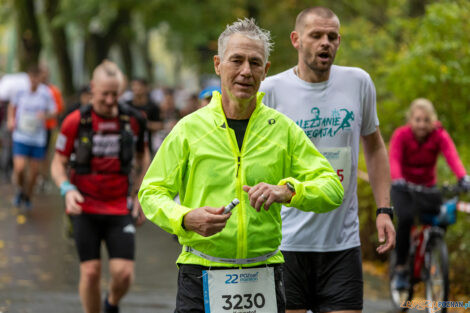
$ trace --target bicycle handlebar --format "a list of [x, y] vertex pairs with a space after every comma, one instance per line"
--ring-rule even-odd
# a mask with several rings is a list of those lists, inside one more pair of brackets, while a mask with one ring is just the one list
[[451, 197], [460, 195], [464, 193], [469, 193], [469, 190], [457, 184], [449, 185], [445, 185], [429, 187], [422, 185], [415, 184], [410, 182], [405, 182], [405, 183], [397, 186], [402, 186], [409, 191], [411, 191], [426, 194], [431, 194], [435, 195], [440, 194], [446, 197]]
[[464, 194], [469, 194], [469, 190], [466, 188], [458, 184], [437, 186], [429, 187], [408, 182], [402, 181], [392, 185], [399, 190], [410, 192], [412, 197], [413, 205], [417, 208], [419, 213], [416, 216], [420, 218], [421, 223], [433, 225], [449, 225], [455, 223], [456, 219], [456, 211], [470, 213], [470, 203], [460, 201], [461, 196]]

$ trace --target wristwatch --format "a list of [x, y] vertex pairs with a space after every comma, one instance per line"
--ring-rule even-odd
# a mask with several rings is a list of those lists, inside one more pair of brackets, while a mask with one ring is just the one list
[[286, 185], [287, 189], [291, 191], [292, 193], [292, 195], [290, 199], [287, 203], [290, 203], [292, 199], [296, 194], [295, 187], [289, 182], [288, 182], [284, 185]]
[[289, 190], [295, 194], [295, 189], [293, 185], [289, 182], [288, 183], [287, 181], [286, 186]]
[[380, 207], [382, 208], [377, 208], [376, 215], [377, 217], [380, 214], [384, 213], [389, 215], [391, 219], [392, 220], [393, 220], [394, 214], [394, 208], [392, 207]]

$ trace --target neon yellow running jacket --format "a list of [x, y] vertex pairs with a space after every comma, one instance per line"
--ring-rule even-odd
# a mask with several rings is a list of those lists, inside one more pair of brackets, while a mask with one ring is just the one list
[[[239, 149], [234, 131], [228, 127], [221, 103], [221, 94], [215, 93], [209, 105], [183, 118], [174, 128], [164, 141], [152, 162], [143, 180], [138, 196], [146, 217], [166, 231], [177, 235], [181, 244], [187, 246], [214, 257], [231, 258], [253, 258], [278, 250], [281, 240], [281, 204], [273, 203], [268, 211], [262, 209], [258, 213], [250, 204], [248, 194], [241, 189], [243, 185], [253, 186], [262, 182], [281, 185], [289, 182], [295, 187], [296, 193], [287, 206], [292, 206], [304, 211], [325, 212], [335, 209], [342, 203], [343, 188], [334, 171], [328, 162], [317, 150], [301, 129], [292, 121], [282, 114], [262, 104], [263, 93], [258, 93], [256, 107], [249, 121], [241, 149]], [[190, 210], [204, 206], [219, 207], [229, 204], [234, 198], [239, 198], [240, 204], [234, 208], [225, 228], [221, 232], [209, 237], [204, 237], [192, 231], [187, 231], [181, 227], [183, 216]], [[232, 264], [212, 262], [186, 251], [184, 247], [176, 263], [209, 266], [238, 267]], [[268, 264], [284, 262], [283, 257], [280, 252], [266, 260]], [[181, 205], [172, 200], [179, 193]], [[261, 265], [255, 263], [246, 266]]]

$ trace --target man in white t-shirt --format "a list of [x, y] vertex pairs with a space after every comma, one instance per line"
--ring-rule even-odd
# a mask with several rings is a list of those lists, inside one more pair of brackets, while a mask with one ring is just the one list
[[46, 85], [40, 83], [42, 71], [38, 66], [32, 66], [28, 71], [29, 81], [29, 88], [17, 91], [11, 100], [8, 110], [8, 129], [12, 131], [13, 147], [13, 181], [18, 189], [13, 202], [16, 207], [28, 210], [32, 209], [31, 199], [39, 168], [45, 156], [46, 150], [46, 143], [47, 133], [45, 125], [46, 118], [56, 117], [56, 105], [49, 89]]
[[298, 51], [298, 66], [266, 79], [260, 87], [266, 94], [263, 102], [290, 117], [301, 127], [316, 146], [328, 159], [342, 182], [345, 192], [343, 203], [337, 210], [322, 215], [284, 207], [282, 211], [283, 233], [281, 248], [286, 260], [285, 269], [287, 312], [361, 312], [363, 300], [362, 264], [360, 247], [357, 190], [357, 172], [360, 138], [362, 142], [370, 180], [378, 210], [376, 220], [379, 240], [382, 244], [376, 249], [381, 254], [393, 248], [395, 243], [395, 231], [392, 221], [393, 213], [389, 199], [390, 179], [387, 152], [378, 127], [375, 88], [370, 76], [364, 71], [358, 68], [335, 66], [333, 62], [340, 43], [339, 19], [331, 10], [321, 7], [304, 9], [297, 17], [295, 29], [291, 34], [291, 42]]

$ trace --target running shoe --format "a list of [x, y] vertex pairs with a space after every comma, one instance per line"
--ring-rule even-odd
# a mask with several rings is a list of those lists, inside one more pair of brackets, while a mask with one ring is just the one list
[[409, 289], [409, 284], [407, 272], [404, 270], [399, 270], [401, 271], [396, 271], [394, 277], [393, 285], [396, 290], [405, 290]]
[[23, 199], [23, 195], [21, 191], [20, 191], [18, 192], [17, 192], [13, 200], [13, 205], [18, 208], [20, 207]]
[[32, 204], [30, 200], [24, 200], [23, 207], [26, 212], [28, 212], [32, 210]]
[[116, 305], [111, 305], [108, 301], [108, 294], [105, 295], [104, 304], [104, 313], [119, 313], [119, 307]]

